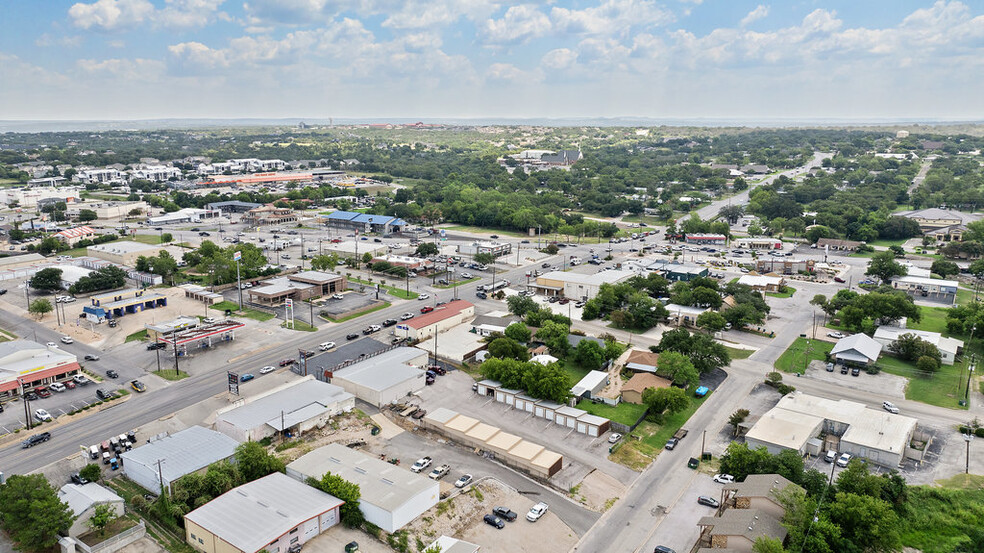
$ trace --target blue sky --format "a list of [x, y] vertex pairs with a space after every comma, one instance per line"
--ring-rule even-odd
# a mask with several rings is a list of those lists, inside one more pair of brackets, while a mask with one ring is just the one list
[[0, 119], [138, 119], [168, 117], [410, 117], [433, 120], [443, 117], [633, 117], [763, 119], [794, 118], [873, 118], [982, 119], [984, 112], [984, 3], [949, 0], [875, 0], [750, 2], [741, 0], [533, 0], [523, 3], [482, 0], [0, 0], [5, 32], [0, 35]]

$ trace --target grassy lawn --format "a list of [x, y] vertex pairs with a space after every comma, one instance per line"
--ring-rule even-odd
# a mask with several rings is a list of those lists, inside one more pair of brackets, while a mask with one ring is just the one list
[[922, 376], [911, 363], [884, 354], [879, 359], [877, 364], [887, 373], [905, 377], [910, 380], [906, 388], [906, 398], [915, 401], [952, 409], [967, 409], [959, 405], [959, 400], [963, 399], [966, 385], [966, 360], [950, 365], [942, 365], [940, 370], [932, 376], [928, 377]]
[[734, 348], [725, 346], [732, 360], [739, 359], [745, 359], [755, 352], [755, 350], [739, 348]]
[[567, 359], [562, 359], [560, 362], [564, 370], [568, 375], [571, 380], [571, 385], [574, 385], [590, 372], [590, 369], [581, 368], [572, 361]]
[[282, 323], [281, 326], [283, 328], [299, 331], [313, 332], [317, 331], [317, 327], [308, 324], [304, 322], [299, 320], [295, 320], [293, 324], [293, 328], [289, 327], [287, 322]]
[[440, 227], [447, 231], [457, 231], [480, 234], [496, 234], [502, 236], [508, 236], [522, 238], [531, 238], [525, 233], [486, 227], [459, 225], [454, 226]]
[[156, 371], [152, 371], [152, 373], [166, 380], [172, 381], [176, 381], [184, 379], [189, 377], [188, 373], [179, 370], [176, 375], [174, 369], [163, 369]]
[[900, 519], [899, 529], [902, 545], [929, 553], [948, 553], [956, 551], [971, 551], [975, 547], [968, 534], [968, 528], [977, 528], [984, 514], [984, 491], [980, 477], [960, 475], [959, 479], [955, 478], [950, 481], [962, 488], [944, 488], [925, 486], [909, 486], [909, 503], [919, 508], [907, 509]]
[[790, 286], [786, 286], [784, 292], [767, 292], [766, 295], [770, 297], [781, 298], [788, 298], [792, 297], [796, 290], [795, 288]]
[[577, 404], [577, 408], [584, 410], [591, 414], [602, 417], [630, 426], [634, 424], [645, 412], [647, 408], [643, 405], [623, 402], [614, 407], [603, 403], [595, 403], [591, 401], [581, 401]]
[[956, 303], [959, 305], [966, 305], [972, 303], [974, 299], [974, 291], [970, 289], [966, 289], [962, 287], [960, 287], [957, 292]]
[[263, 322], [275, 318], [274, 314], [269, 313], [250, 308], [244, 308], [244, 310], [240, 312], [238, 303], [230, 301], [223, 301], [210, 306], [210, 308], [222, 311], [231, 310], [233, 315], [247, 318]]
[[[408, 294], [405, 288], [401, 288], [389, 285], [382, 285], [381, 288], [384, 288], [389, 294], [402, 299], [415, 299], [420, 295], [417, 293], [412, 291]], [[354, 277], [347, 279], [351, 282], [356, 282], [368, 286], [373, 286], [379, 282], [375, 281], [372, 282]]]
[[879, 239], [868, 242], [869, 245], [874, 246], [889, 247], [895, 245], [900, 246], [909, 239]]
[[474, 277], [474, 278], [463, 280], [455, 280], [452, 284], [446, 285], [442, 285], [438, 284], [433, 286], [434, 288], [441, 289], [449, 289], [481, 280], [481, 277]]
[[810, 340], [799, 336], [780, 356], [776, 361], [774, 366], [778, 371], [790, 373], [803, 373], [810, 361], [817, 360], [824, 360], [833, 347], [833, 343], [817, 340]]
[[[684, 426], [686, 422], [711, 394], [701, 398], [694, 398], [691, 393], [691, 402], [688, 408], [683, 411], [665, 417], [662, 425], [646, 421], [642, 423], [631, 433], [623, 439], [624, 443], [610, 456], [611, 460], [637, 470], [645, 468], [663, 449], [668, 439], [678, 430]], [[686, 441], [701, 438], [692, 434], [683, 439]]]
[[150, 235], [137, 234], [132, 236], [130, 240], [145, 244], [153, 245], [157, 245], [161, 243], [160, 234]]
[[392, 304], [388, 302], [383, 302], [380, 304], [367, 309], [359, 311], [341, 318], [336, 319], [319, 315], [321, 318], [332, 322], [339, 323], [347, 321], [388, 307]]
[[912, 329], [919, 330], [937, 332], [947, 335], [946, 328], [946, 317], [948, 312], [948, 308], [938, 307], [927, 307], [923, 306], [921, 309], [921, 321], [917, 323], [910, 320], [907, 323], [907, 327]]
[[125, 338], [125, 343], [133, 341], [139, 341], [147, 339], [147, 331], [148, 330], [144, 329], [133, 333], [129, 335]]

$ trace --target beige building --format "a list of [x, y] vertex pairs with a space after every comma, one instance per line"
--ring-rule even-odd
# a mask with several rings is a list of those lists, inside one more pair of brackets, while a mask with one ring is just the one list
[[317, 271], [304, 271], [283, 277], [272, 278], [262, 282], [247, 291], [251, 301], [267, 305], [281, 305], [288, 299], [300, 301], [332, 294], [343, 291], [347, 288], [347, 279], [340, 274]]
[[667, 388], [671, 385], [670, 381], [651, 373], [643, 372], [638, 372], [631, 377], [621, 388], [621, 397], [623, 402], [638, 404], [643, 404], [642, 397], [645, 390], [651, 388]]
[[94, 245], [87, 247], [87, 255], [108, 261], [115, 264], [130, 267], [134, 267], [139, 256], [151, 257], [156, 256], [164, 249], [160, 246], [151, 245], [133, 241], [121, 240], [119, 241]]
[[632, 271], [618, 270], [613, 270], [587, 274], [559, 271], [552, 271], [537, 277], [535, 284], [531, 284], [532, 288], [539, 293], [548, 296], [561, 296], [576, 300], [590, 300], [596, 296], [602, 284], [616, 284], [624, 281], [636, 274]]
[[130, 213], [139, 210], [142, 215], [148, 215], [150, 207], [145, 201], [122, 201], [120, 202], [74, 203], [68, 205], [66, 215], [70, 217], [78, 217], [80, 211], [84, 209], [93, 211], [99, 219], [122, 220], [130, 216]]
[[242, 217], [241, 222], [251, 225], [257, 226], [262, 225], [281, 224], [287, 222], [297, 222], [298, 216], [291, 208], [278, 208], [271, 205], [265, 205], [248, 211]]
[[66, 244], [70, 247], [74, 247], [79, 241], [86, 239], [91, 239], [96, 236], [95, 230], [87, 226], [79, 226], [63, 230], [55, 234], [55, 237]]

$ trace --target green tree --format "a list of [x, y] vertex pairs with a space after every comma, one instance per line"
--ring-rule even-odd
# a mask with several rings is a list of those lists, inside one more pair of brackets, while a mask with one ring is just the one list
[[274, 472], [285, 472], [285, 465], [281, 460], [268, 453], [265, 448], [256, 442], [245, 442], [236, 447], [235, 457], [240, 474], [245, 482], [249, 482], [261, 478]]
[[939, 275], [944, 278], [953, 275], [959, 274], [959, 268], [955, 262], [939, 259], [938, 260], [934, 260], [931, 266], [931, 272]]
[[530, 358], [526, 347], [520, 343], [510, 338], [504, 336], [500, 336], [492, 341], [488, 347], [489, 354], [500, 359], [507, 358], [515, 359], [521, 361], [526, 361]]
[[648, 388], [643, 391], [642, 400], [649, 410], [647, 416], [660, 423], [664, 414], [671, 414], [682, 411], [689, 406], [690, 400], [686, 393], [683, 389], [675, 387], [670, 387], [666, 388]]
[[162, 249], [157, 256], [149, 258], [149, 271], [165, 278], [165, 279], [177, 273], [178, 269], [178, 263], [168, 251]]
[[314, 256], [311, 260], [311, 266], [314, 270], [321, 271], [333, 271], [339, 263], [339, 259], [336, 253], [332, 252], [332, 253]]
[[58, 290], [62, 289], [62, 278], [63, 270], [55, 268], [46, 268], [38, 271], [33, 275], [29, 281], [30, 287], [39, 290]]
[[916, 369], [926, 375], [932, 374], [939, 370], [941, 365], [939, 361], [928, 355], [920, 356], [916, 361]]
[[696, 321], [697, 326], [709, 332], [717, 332], [722, 330], [726, 327], [727, 322], [721, 314], [713, 311], [707, 311], [700, 314]]
[[657, 369], [656, 373], [660, 376], [672, 380], [676, 385], [688, 387], [696, 384], [699, 380], [699, 375], [696, 369], [687, 356], [675, 351], [665, 351], [658, 356], [657, 363]]
[[898, 551], [901, 546], [900, 527], [898, 517], [890, 504], [878, 498], [839, 492], [829, 508], [830, 521], [839, 526], [843, 540], [851, 545], [859, 551], [882, 552]]
[[912, 333], [905, 333], [900, 336], [888, 346], [888, 350], [895, 354], [900, 358], [907, 361], [915, 362], [924, 357], [929, 357], [935, 362], [937, 369], [942, 360], [942, 356], [938, 348], [930, 342], [924, 340]]
[[806, 231], [805, 236], [809, 243], [816, 244], [819, 239], [833, 236], [833, 233], [829, 227], [819, 225], [815, 225]]
[[685, 329], [675, 329], [664, 333], [658, 346], [650, 346], [651, 350], [657, 353], [661, 353], [665, 351], [675, 351], [688, 357], [700, 374], [705, 374], [715, 369], [727, 366], [732, 361], [725, 346], [714, 341], [711, 336], [701, 333], [692, 334]]
[[171, 242], [173, 241], [173, 237], [171, 233], [162, 233], [160, 236], [160, 241], [162, 244], [166, 244]]
[[759, 536], [754, 542], [752, 550], [755, 553], [785, 553], [782, 540], [764, 536]]
[[550, 350], [551, 354], [557, 357], [565, 357], [569, 351], [570, 347], [567, 337], [569, 333], [569, 326], [552, 321], [544, 321], [536, 333], [536, 338], [546, 344]]
[[367, 252], [362, 255], [362, 260], [361, 258], [362, 263], [369, 263], [372, 261], [373, 257], [371, 253]]
[[885, 251], [874, 254], [869, 262], [868, 267], [865, 273], [866, 275], [878, 277], [882, 282], [889, 282], [893, 277], [907, 275], [907, 269], [895, 260], [895, 254], [889, 251]]
[[435, 243], [431, 242], [421, 242], [417, 247], [415, 251], [415, 255], [419, 257], [426, 257], [439, 254], [439, 248]]
[[80, 209], [78, 219], [81, 222], [87, 222], [95, 220], [99, 217], [96, 212], [89, 209]]
[[103, 529], [117, 518], [112, 505], [107, 503], [104, 503], [96, 505], [90, 518], [85, 523], [93, 530], [101, 533]]
[[20, 475], [9, 475], [7, 482], [0, 489], [0, 522], [11, 537], [18, 544], [18, 548], [30, 551], [40, 551], [53, 548], [59, 539], [59, 534], [67, 532], [75, 518], [67, 504], [60, 501], [55, 490], [42, 474]]
[[89, 463], [84, 466], [79, 472], [81, 477], [92, 482], [98, 481], [101, 477], [101, 472], [100, 465], [93, 463]]
[[40, 298], [31, 302], [29, 305], [28, 312], [36, 316], [40, 319], [44, 317], [44, 315], [53, 311], [53, 307], [50, 301], [44, 298]]
[[572, 355], [573, 361], [583, 368], [594, 370], [600, 368], [605, 361], [605, 351], [600, 345], [592, 340], [584, 339], [577, 344]]
[[718, 216], [721, 218], [728, 221], [729, 223], [734, 224], [744, 215], [744, 205], [730, 204], [719, 209]]
[[509, 325], [504, 332], [505, 336], [517, 342], [525, 344], [531, 339], [531, 332], [525, 324], [521, 322], [517, 322]]
[[359, 485], [348, 481], [339, 476], [329, 473], [324, 474], [320, 481], [309, 477], [306, 483], [345, 502], [340, 508], [340, 516], [342, 523], [351, 528], [360, 527], [365, 521], [364, 517], [359, 508], [359, 501], [361, 497], [361, 491]]
[[489, 253], [480, 253], [473, 256], [474, 262], [483, 265], [490, 265], [495, 262], [495, 257]]
[[528, 312], [539, 309], [537, 302], [530, 297], [517, 295], [513, 295], [508, 297], [506, 301], [509, 311], [514, 314], [521, 317], [525, 316]]
[[148, 257], [141, 255], [136, 260], [134, 266], [134, 270], [142, 272], [150, 272], [150, 262]]
[[65, 244], [53, 236], [48, 236], [41, 240], [37, 247], [37, 252], [43, 255], [46, 255], [66, 248]]
[[742, 408], [734, 412], [729, 418], [729, 424], [733, 427], [735, 436], [738, 432], [739, 425], [746, 420], [750, 413], [750, 411], [746, 409]]

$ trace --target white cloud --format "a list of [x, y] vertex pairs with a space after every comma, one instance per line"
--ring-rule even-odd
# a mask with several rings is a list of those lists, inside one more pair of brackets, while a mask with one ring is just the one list
[[180, 29], [202, 27], [219, 17], [224, 17], [218, 10], [224, 0], [166, 0], [163, 9], [156, 9], [149, 0], [98, 0], [90, 4], [80, 2], [73, 5], [68, 12], [73, 24], [81, 29], [104, 31], [129, 30], [146, 22], [163, 27]]
[[518, 84], [533, 84], [543, 79], [542, 72], [538, 70], [530, 71], [525, 71], [510, 63], [493, 63], [488, 68], [485, 75], [488, 80], [497, 81], [503, 81]]
[[555, 30], [560, 33], [579, 34], [591, 34], [608, 36], [617, 35], [626, 35], [633, 28], [657, 26], [671, 22], [674, 18], [671, 12], [648, 0], [607, 0], [598, 6], [579, 10], [553, 7], [550, 14]]
[[476, 22], [487, 18], [497, 9], [497, 5], [489, 0], [412, 0], [402, 5], [399, 11], [390, 14], [383, 22], [382, 26], [397, 29], [431, 29], [435, 27], [450, 25], [463, 17]]
[[142, 23], [154, 13], [154, 6], [147, 0], [98, 0], [92, 4], [78, 3], [71, 6], [68, 13], [74, 25], [81, 28], [109, 31], [125, 28], [129, 28]]
[[548, 16], [532, 5], [526, 4], [509, 8], [501, 19], [490, 19], [485, 22], [484, 33], [487, 42], [498, 45], [513, 44], [520, 44], [549, 33], [552, 25]]
[[136, 58], [138, 59], [109, 59], [103, 60], [83, 59], [77, 60], [76, 67], [83, 73], [90, 75], [95, 74], [117, 78], [128, 81], [156, 82], [162, 77], [165, 66], [162, 61]]
[[63, 35], [56, 37], [52, 37], [49, 33], [44, 33], [35, 40], [35, 45], [39, 47], [62, 46], [72, 48], [76, 48], [82, 45], [84, 41], [82, 35]]
[[770, 9], [768, 6], [762, 5], [761, 4], [751, 11], [741, 20], [740, 25], [742, 27], [746, 27], [752, 23], [768, 16]]

